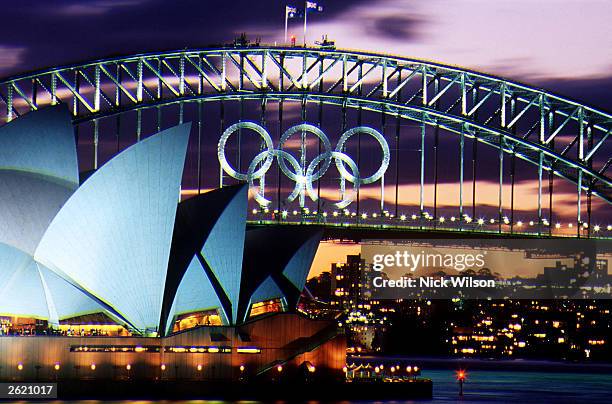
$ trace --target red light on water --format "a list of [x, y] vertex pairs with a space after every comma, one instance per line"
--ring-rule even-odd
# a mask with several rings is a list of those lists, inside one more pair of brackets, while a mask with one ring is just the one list
[[456, 371], [456, 376], [457, 380], [462, 380], [460, 381], [467, 379], [467, 373], [465, 370], [459, 369], [461, 370]]

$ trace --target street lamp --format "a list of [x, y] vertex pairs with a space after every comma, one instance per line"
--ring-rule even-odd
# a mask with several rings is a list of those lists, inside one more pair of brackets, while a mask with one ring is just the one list
[[460, 390], [459, 392], [459, 396], [463, 397], [463, 384], [467, 377], [467, 373], [465, 370], [461, 369], [459, 369], [456, 373], [456, 377], [459, 383]]

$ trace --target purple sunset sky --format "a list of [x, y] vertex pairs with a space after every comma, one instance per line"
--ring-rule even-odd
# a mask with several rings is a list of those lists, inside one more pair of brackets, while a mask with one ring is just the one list
[[[385, 0], [351, 1], [329, 0], [320, 3], [326, 8], [323, 13], [310, 14], [309, 43], [327, 33], [342, 48], [369, 50], [425, 59], [466, 67], [544, 87], [604, 110], [612, 110], [612, 44], [611, 26], [612, 2], [605, 0], [427, 0]], [[3, 3], [3, 31], [0, 37], [0, 77], [51, 66], [115, 55], [157, 50], [177, 49], [229, 42], [239, 33], [245, 31], [252, 37], [259, 36], [266, 43], [282, 42], [285, 4], [303, 7], [302, 2], [260, 1], [234, 1], [230, 3], [195, 0], [168, 1], [156, 0], [23, 0]], [[301, 40], [302, 21], [291, 20], [290, 31]]]

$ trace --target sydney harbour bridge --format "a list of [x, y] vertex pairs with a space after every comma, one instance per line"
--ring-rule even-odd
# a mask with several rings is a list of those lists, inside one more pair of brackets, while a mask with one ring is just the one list
[[612, 237], [612, 180], [610, 176], [612, 115], [541, 89], [458, 67], [388, 55], [320, 48], [248, 46], [185, 50], [120, 57], [49, 69], [0, 80], [0, 125], [49, 104], [66, 103], [72, 111], [82, 173], [97, 169], [119, 151], [157, 131], [185, 122], [193, 122], [182, 192], [184, 197], [240, 181], [247, 181], [251, 187], [249, 218], [253, 225], [310, 224], [323, 225], [330, 230], [382, 230], [385, 234], [435, 231], [450, 235], [455, 232], [528, 236]]

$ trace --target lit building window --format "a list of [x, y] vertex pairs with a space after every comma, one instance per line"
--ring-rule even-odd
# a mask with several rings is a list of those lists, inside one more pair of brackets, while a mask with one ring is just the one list
[[172, 353], [232, 353], [232, 348], [228, 346], [193, 346], [189, 347], [183, 346], [165, 346], [165, 352]]
[[246, 354], [257, 354], [261, 353], [261, 349], [256, 347], [240, 347], [236, 348], [237, 353]]
[[108, 352], [134, 352], [138, 353], [151, 352], [159, 352], [161, 347], [155, 346], [147, 346], [133, 345], [129, 346], [121, 345], [84, 345], [74, 346], [74, 345], [70, 347], [70, 352], [83, 353]]
[[250, 317], [253, 317], [269, 313], [275, 313], [284, 311], [283, 303], [282, 303], [281, 299], [275, 299], [269, 301], [254, 303], [251, 308]]
[[177, 332], [182, 331], [193, 328], [199, 326], [217, 326], [222, 325], [222, 321], [220, 316], [217, 310], [211, 310], [209, 311], [205, 311], [193, 313], [189, 313], [178, 316], [175, 320], [173, 324], [172, 332]]

